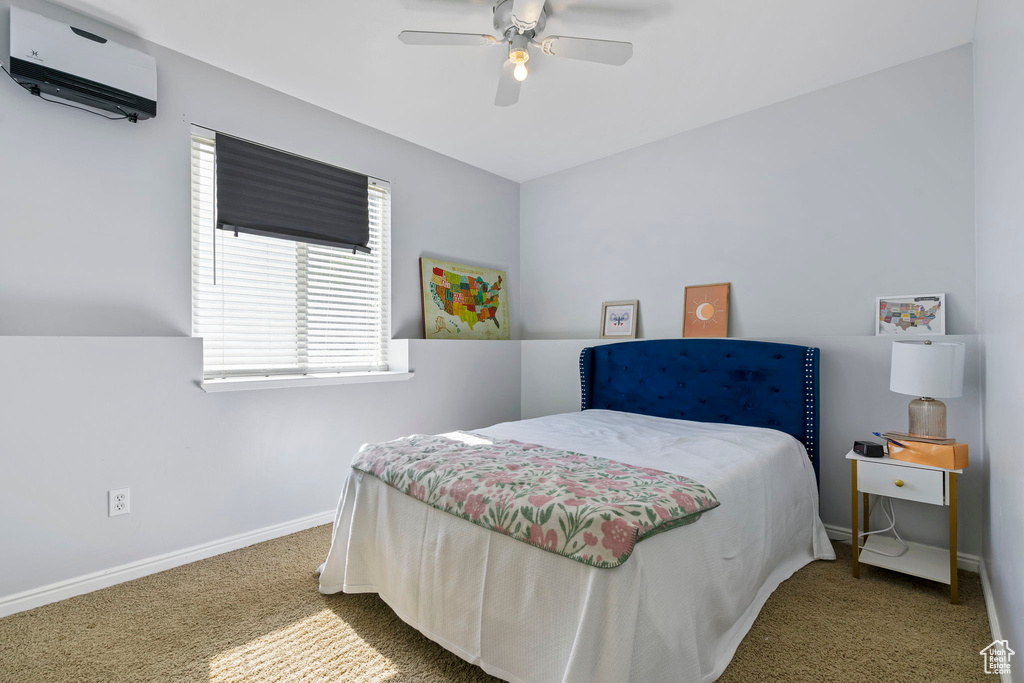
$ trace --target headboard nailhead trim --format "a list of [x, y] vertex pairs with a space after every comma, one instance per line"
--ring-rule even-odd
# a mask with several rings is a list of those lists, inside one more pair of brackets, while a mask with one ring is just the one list
[[816, 459], [815, 428], [815, 406], [816, 402], [815, 391], [815, 370], [814, 366], [815, 348], [807, 347], [805, 353], [805, 443], [808, 454], [813, 463]]
[[584, 359], [587, 349], [585, 348], [580, 352], [579, 363], [579, 369], [581, 389], [581, 411], [587, 409], [587, 384], [584, 375]]

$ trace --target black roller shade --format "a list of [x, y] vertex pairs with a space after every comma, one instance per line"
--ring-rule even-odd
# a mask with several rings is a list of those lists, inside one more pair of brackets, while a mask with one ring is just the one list
[[217, 225], [219, 229], [347, 248], [369, 253], [368, 177], [343, 169], [218, 133], [216, 139]]

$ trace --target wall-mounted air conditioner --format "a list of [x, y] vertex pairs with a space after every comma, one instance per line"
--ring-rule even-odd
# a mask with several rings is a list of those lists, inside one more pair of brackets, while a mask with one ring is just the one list
[[156, 117], [157, 80], [155, 59], [146, 54], [111, 41], [99, 35], [12, 6], [10, 30], [10, 71], [15, 80], [32, 92], [75, 102], [99, 109], [121, 114], [132, 121]]

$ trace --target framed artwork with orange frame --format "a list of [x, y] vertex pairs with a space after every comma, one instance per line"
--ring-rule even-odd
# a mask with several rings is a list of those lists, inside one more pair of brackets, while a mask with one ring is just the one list
[[701, 337], [728, 337], [729, 298], [730, 282], [686, 287], [682, 336], [686, 338]]

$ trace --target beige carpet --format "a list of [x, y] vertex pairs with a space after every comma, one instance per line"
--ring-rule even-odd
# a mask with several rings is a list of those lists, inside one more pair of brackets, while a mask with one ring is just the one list
[[[18, 683], [50, 681], [99, 682], [193, 681], [300, 682], [348, 681], [431, 682], [494, 680], [409, 628], [375, 595], [320, 596], [312, 570], [323, 560], [329, 545], [330, 526], [323, 526], [0, 620], [0, 681]], [[961, 572], [961, 605], [950, 606], [943, 586], [868, 567], [858, 582], [849, 575], [849, 546], [838, 545], [839, 561], [813, 563], [788, 580], [770, 599], [720, 681], [938, 681], [985, 680], [978, 651], [991, 641], [978, 575]]]

